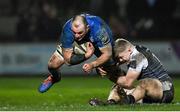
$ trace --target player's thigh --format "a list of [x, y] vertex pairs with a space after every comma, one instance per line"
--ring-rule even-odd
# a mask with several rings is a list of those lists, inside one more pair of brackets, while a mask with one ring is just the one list
[[64, 64], [64, 62], [65, 62], [63, 57], [60, 51], [58, 51], [58, 48], [52, 55], [50, 58], [50, 59], [48, 63], [48, 67], [51, 68], [58, 68]]
[[140, 81], [140, 86], [144, 88], [146, 92], [145, 93], [147, 94], [145, 95], [154, 99], [161, 99], [163, 97], [163, 93], [162, 84], [158, 79], [154, 79], [148, 78], [146, 79], [144, 79]]

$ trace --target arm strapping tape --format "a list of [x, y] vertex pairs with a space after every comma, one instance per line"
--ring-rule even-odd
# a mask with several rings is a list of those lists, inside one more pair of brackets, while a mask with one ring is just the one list
[[83, 54], [72, 54], [70, 61], [70, 64], [73, 65], [78, 64], [84, 61], [85, 59], [86, 61], [85, 55]]

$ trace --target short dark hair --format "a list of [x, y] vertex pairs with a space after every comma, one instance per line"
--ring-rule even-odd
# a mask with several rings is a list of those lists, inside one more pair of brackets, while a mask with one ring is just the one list
[[122, 38], [120, 38], [116, 40], [115, 43], [114, 49], [115, 53], [115, 57], [117, 57], [119, 53], [120, 53], [126, 50], [128, 46], [132, 46], [132, 45], [129, 41]]

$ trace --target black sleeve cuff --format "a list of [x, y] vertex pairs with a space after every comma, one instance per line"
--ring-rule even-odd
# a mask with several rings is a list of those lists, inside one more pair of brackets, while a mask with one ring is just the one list
[[78, 64], [86, 60], [85, 55], [86, 54], [72, 54], [70, 61], [70, 64], [73, 65]]

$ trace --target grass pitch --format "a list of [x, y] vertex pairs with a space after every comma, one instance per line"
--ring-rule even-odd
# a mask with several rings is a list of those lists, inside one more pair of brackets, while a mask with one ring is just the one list
[[174, 79], [175, 89], [175, 97], [172, 104], [145, 104], [125, 105], [103, 106], [101, 106], [93, 107], [88, 104], [88, 100], [93, 97], [96, 97], [105, 100], [108, 96], [110, 89], [113, 84], [106, 78], [96, 77], [82, 76], [80, 77], [63, 77], [61, 82], [55, 84], [50, 90], [43, 94], [38, 92], [37, 89], [39, 85], [43, 79], [42, 77], [26, 77], [28, 78], [22, 77], [24, 78], [18, 77], [1, 77], [0, 80], [0, 111], [47, 111], [94, 111], [92, 110], [101, 111], [120, 111], [124, 110], [129, 111], [135, 110], [136, 111], [140, 110], [143, 111], [147, 110], [150, 111], [171, 111], [180, 110], [180, 103], [179, 105], [180, 98], [179, 93], [180, 95], [180, 79]]

